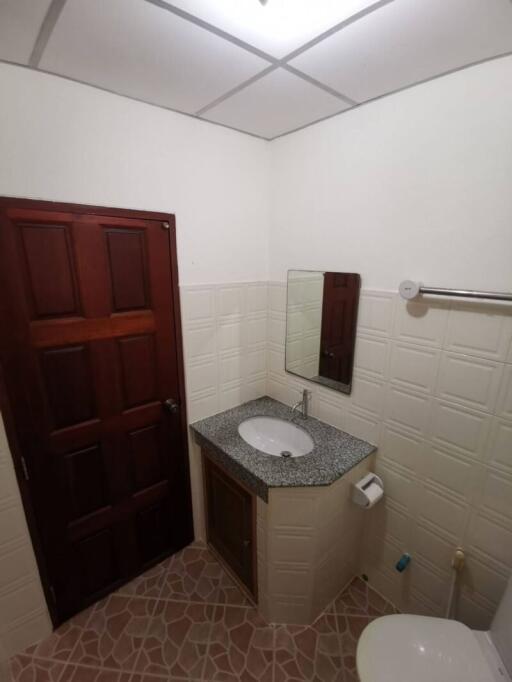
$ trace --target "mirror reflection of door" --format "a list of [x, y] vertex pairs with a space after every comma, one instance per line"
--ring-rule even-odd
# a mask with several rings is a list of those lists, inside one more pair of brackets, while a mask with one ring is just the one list
[[358, 274], [326, 272], [324, 277], [320, 352], [319, 376], [328, 379], [347, 385], [351, 383], [354, 356], [354, 346], [360, 283], [360, 278]]
[[288, 274], [286, 329], [286, 346], [285, 367], [286, 371], [329, 388], [350, 394], [353, 368], [358, 304], [361, 280], [359, 274], [335, 272], [290, 270]]

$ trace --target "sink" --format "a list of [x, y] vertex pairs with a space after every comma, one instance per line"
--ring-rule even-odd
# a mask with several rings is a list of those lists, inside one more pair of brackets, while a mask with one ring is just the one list
[[267, 454], [282, 457], [297, 457], [305, 455], [311, 452], [314, 446], [314, 442], [310, 435], [302, 428], [288, 421], [272, 417], [259, 416], [247, 419], [240, 423], [238, 431], [244, 441], [255, 448]]

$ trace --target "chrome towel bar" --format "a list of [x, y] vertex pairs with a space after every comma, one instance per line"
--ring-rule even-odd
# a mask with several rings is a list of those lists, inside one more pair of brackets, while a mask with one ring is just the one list
[[400, 283], [399, 288], [400, 295], [407, 300], [412, 300], [423, 294], [464, 298], [504, 301], [508, 301], [512, 302], [512, 293], [489, 292], [460, 289], [454, 289], [431, 287], [424, 286], [420, 283], [409, 280], [406, 280]]

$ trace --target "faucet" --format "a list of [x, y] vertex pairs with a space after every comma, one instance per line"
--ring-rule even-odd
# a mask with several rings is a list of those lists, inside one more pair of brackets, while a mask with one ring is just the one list
[[292, 415], [291, 419], [293, 420], [296, 410], [301, 406], [301, 415], [305, 420], [308, 416], [309, 401], [312, 392], [304, 388], [303, 393], [302, 400], [298, 401], [292, 408]]

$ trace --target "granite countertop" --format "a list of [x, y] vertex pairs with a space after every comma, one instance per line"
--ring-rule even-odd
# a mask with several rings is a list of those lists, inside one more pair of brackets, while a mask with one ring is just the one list
[[246, 419], [257, 416], [268, 416], [289, 420], [292, 416], [291, 408], [269, 397], [264, 397], [243, 404], [234, 408], [196, 422], [191, 425], [199, 445], [206, 447], [223, 466], [264, 500], [268, 501], [268, 489], [274, 487], [296, 487], [329, 485], [339, 478], [376, 450], [375, 446], [311, 417], [303, 419], [296, 415], [294, 423], [309, 433], [314, 442], [314, 449], [305, 456], [286, 459], [266, 454], [246, 443], [238, 433], [238, 425]]

